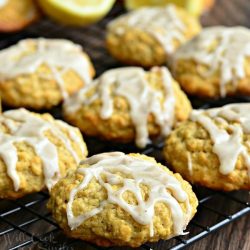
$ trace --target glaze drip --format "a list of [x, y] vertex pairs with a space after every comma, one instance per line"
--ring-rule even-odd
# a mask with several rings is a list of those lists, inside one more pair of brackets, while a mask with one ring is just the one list
[[[0, 52], [0, 79], [1, 81], [15, 77], [24, 74], [30, 74], [35, 72], [39, 66], [46, 64], [52, 72], [51, 79], [56, 79], [57, 83], [64, 98], [68, 97], [68, 94], [64, 86], [63, 74], [70, 70], [74, 70], [86, 85], [91, 81], [91, 77], [89, 71], [90, 66], [87, 57], [83, 53], [82, 48], [70, 41], [61, 39], [48, 39], [40, 38], [38, 39], [28, 39], [21, 41], [17, 44], [5, 49]], [[35, 44], [35, 49], [31, 53], [31, 49]]]
[[184, 32], [186, 31], [186, 26], [177, 15], [175, 7], [172, 5], [168, 5], [165, 7], [158, 7], [142, 8], [124, 15], [116, 19], [109, 24], [108, 28], [119, 34], [123, 34], [126, 30], [126, 27], [133, 27], [144, 31], [148, 33], [153, 35], [161, 44], [164, 47], [167, 54], [173, 53], [175, 49], [174, 45], [174, 41], [184, 42], [185, 40]]
[[[8, 175], [13, 181], [14, 190], [18, 192], [20, 185], [20, 181], [16, 167], [18, 160], [17, 149], [16, 151], [15, 143], [24, 142], [33, 147], [37, 155], [41, 158], [44, 172], [45, 184], [49, 190], [56, 182], [57, 182], [60, 176], [57, 148], [44, 134], [48, 130], [61, 141], [74, 158], [77, 164], [81, 161], [72, 146], [71, 142], [63, 132], [63, 129], [67, 131], [72, 141], [81, 145], [79, 137], [74, 128], [60, 121], [47, 121], [38, 117], [24, 109], [19, 109], [17, 110], [7, 111], [0, 115], [0, 122], [8, 128], [9, 133], [6, 133], [0, 130], [0, 156], [6, 165]], [[80, 148], [84, 153], [84, 147]]]
[[[101, 119], [108, 119], [112, 116], [114, 107], [113, 102], [113, 96], [115, 95], [124, 97], [129, 102], [131, 119], [135, 126], [136, 136], [135, 142], [138, 147], [145, 147], [149, 141], [148, 126], [147, 128], [148, 118], [150, 113], [154, 114], [155, 121], [160, 127], [163, 135], [167, 135], [170, 131], [174, 123], [175, 105], [175, 99], [171, 75], [165, 67], [155, 67], [150, 70], [153, 72], [160, 72], [162, 79], [163, 87], [164, 91], [155, 89], [150, 86], [146, 77], [146, 73], [142, 68], [136, 67], [126, 67], [122, 68], [107, 71], [96, 80], [91, 85], [87, 86], [80, 91], [78, 95], [70, 98], [65, 102], [65, 108], [66, 112], [73, 112], [80, 108], [83, 105], [88, 105], [100, 98], [102, 102], [102, 106], [100, 112]], [[97, 89], [96, 93], [90, 97], [86, 97], [86, 93], [95, 85]]]
[[220, 74], [220, 94], [222, 97], [226, 96], [226, 84], [232, 83], [236, 89], [238, 80], [246, 77], [245, 66], [245, 59], [250, 56], [250, 32], [247, 28], [239, 27], [228, 28], [219, 26], [219, 27], [206, 28], [195, 38], [179, 49], [174, 56], [174, 61], [185, 59], [192, 59], [208, 66], [210, 68], [205, 72], [199, 72], [203, 77], [207, 77], [213, 75], [219, 70]]
[[[230, 174], [235, 168], [238, 157], [242, 155], [248, 168], [250, 174], [250, 155], [247, 148], [243, 143], [243, 133], [250, 134], [250, 104], [229, 104], [231, 105], [226, 105], [220, 108], [217, 108], [205, 110], [194, 110], [191, 114], [190, 120], [197, 122], [203, 126], [209, 133], [214, 144], [213, 147], [213, 152], [218, 156], [220, 163], [220, 172], [225, 175]], [[226, 125], [227, 129], [223, 129], [220, 125], [224, 125], [222, 124]]]
[[[84, 175], [84, 177], [80, 184], [71, 190], [69, 200], [67, 204], [67, 214], [68, 224], [72, 231], [83, 223], [83, 222], [101, 212], [107, 204], [115, 204], [122, 208], [132, 216], [135, 221], [142, 225], [149, 225], [150, 229], [150, 237], [154, 235], [153, 219], [154, 217], [154, 207], [157, 202], [163, 202], [168, 206], [171, 212], [173, 221], [173, 234], [176, 235], [182, 234], [187, 224], [191, 212], [191, 208], [187, 194], [182, 188], [180, 182], [173, 176], [169, 174], [157, 165], [156, 162], [145, 160], [118, 152], [106, 153], [93, 156], [80, 163], [87, 166], [78, 168], [77, 173]], [[98, 207], [78, 216], [74, 216], [72, 209], [75, 197], [79, 191], [87, 187], [93, 178], [107, 191], [107, 200], [102, 201]], [[123, 194], [128, 191], [133, 193], [136, 198], [137, 205], [130, 204], [123, 198]], [[143, 200], [140, 185], [147, 185], [150, 189], [147, 200]], [[179, 203], [185, 203], [186, 207], [186, 212], [184, 213]], [[121, 189], [113, 189], [112, 185], [122, 185]]]

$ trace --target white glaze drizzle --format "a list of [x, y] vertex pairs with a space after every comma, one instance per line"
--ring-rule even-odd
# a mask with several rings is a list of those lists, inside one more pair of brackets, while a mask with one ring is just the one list
[[[134, 220], [140, 224], [150, 226], [150, 237], [154, 235], [153, 219], [154, 217], [154, 207], [157, 202], [162, 202], [168, 205], [172, 215], [174, 235], [182, 234], [190, 218], [191, 208], [187, 194], [182, 188], [180, 182], [175, 178], [162, 169], [153, 162], [141, 159], [119, 152], [114, 152], [110, 153], [105, 153], [93, 156], [81, 162], [88, 167], [79, 167], [77, 172], [85, 176], [81, 183], [71, 190], [66, 209], [68, 222], [69, 227], [73, 230], [82, 224], [83, 222], [101, 212], [108, 203], [115, 204], [122, 208], [132, 216]], [[78, 216], [74, 216], [72, 209], [75, 197], [79, 191], [87, 188], [90, 182], [94, 177], [107, 192], [107, 200], [100, 201], [100, 206]], [[137, 201], [137, 205], [132, 205], [124, 200], [123, 195], [127, 191], [132, 192]], [[148, 199], [144, 200], [141, 193], [141, 183], [149, 187]], [[186, 203], [186, 212], [184, 213], [179, 203]], [[117, 185], [122, 184], [121, 188], [117, 190], [112, 189], [112, 185]], [[123, 173], [128, 177], [123, 177], [116, 173]]]
[[[24, 74], [30, 74], [35, 72], [39, 66], [46, 64], [50, 68], [52, 73], [51, 78], [56, 80], [63, 97], [66, 98], [68, 94], [64, 86], [63, 74], [69, 70], [74, 70], [86, 85], [91, 81], [91, 77], [89, 71], [90, 66], [87, 57], [84, 56], [81, 46], [77, 45], [70, 41], [62, 39], [50, 39], [40, 38], [38, 39], [29, 39], [23, 40], [16, 44], [4, 50], [0, 51], [0, 79], [1, 81], [15, 77]], [[27, 53], [32, 45], [35, 45], [35, 51], [31, 53]]]
[[[246, 74], [245, 69], [245, 58], [250, 56], [250, 33], [249, 29], [241, 27], [235, 27], [231, 28], [218, 26], [220, 27], [213, 27], [204, 29], [199, 35], [179, 49], [174, 56], [174, 61], [182, 59], [192, 59], [208, 66], [209, 70], [205, 72], [200, 72], [203, 77], [207, 77], [213, 74], [218, 70], [220, 70], [220, 94], [222, 97], [226, 96], [226, 85], [231, 82], [237, 88], [237, 80], [244, 78]], [[219, 44], [215, 44], [215, 48], [211, 49], [215, 42]]]
[[0, 0], [0, 8], [3, 8], [8, 2], [8, 0]]
[[[111, 91], [111, 87], [114, 95], [122, 96], [126, 98], [130, 106], [130, 112], [131, 118], [135, 126], [136, 134], [135, 142], [138, 147], [145, 147], [149, 140], [147, 124], [148, 117], [151, 112], [153, 114], [156, 122], [161, 128], [162, 134], [166, 135], [170, 132], [174, 122], [175, 108], [175, 99], [171, 76], [168, 70], [164, 67], [155, 67], [150, 70], [153, 71], [160, 71], [161, 74], [164, 91], [157, 90], [152, 88], [147, 81], [146, 77], [146, 73], [142, 68], [136, 67], [125, 67], [107, 71], [91, 84], [82, 89], [78, 94], [67, 99], [64, 105], [66, 112], [70, 113], [75, 111], [81, 107], [81, 105], [87, 105], [100, 98], [102, 102], [102, 106], [100, 112], [101, 119], [109, 119], [113, 112], [113, 100]], [[95, 85], [98, 91], [93, 96], [89, 97], [85, 95]], [[163, 105], [161, 102], [161, 97], [163, 100]]]
[[[250, 104], [229, 104], [231, 105], [226, 105], [220, 108], [216, 108], [204, 110], [194, 110], [191, 114], [190, 120], [198, 122], [207, 130], [210, 135], [213, 142], [213, 152], [218, 156], [220, 163], [219, 169], [222, 174], [226, 175], [232, 172], [235, 168], [238, 157], [242, 155], [250, 174], [250, 155], [247, 148], [243, 143], [243, 134], [245, 133], [250, 134]], [[225, 124], [228, 129], [223, 129], [217, 125], [220, 124]], [[228, 121], [230, 123], [228, 126]]]
[[141, 8], [137, 10], [121, 16], [116, 19], [109, 24], [108, 28], [114, 32], [116, 32], [119, 34], [123, 34], [125, 31], [127, 26], [136, 28], [144, 31], [148, 33], [153, 35], [162, 45], [165, 49], [166, 53], [169, 54], [173, 53], [175, 49], [173, 41], [177, 40], [183, 43], [185, 40], [184, 32], [186, 31], [186, 26], [178, 16], [175, 9], [174, 5], [168, 5], [165, 7], [157, 7]]
[[[14, 190], [18, 191], [20, 185], [20, 181], [16, 167], [18, 161], [18, 157], [15, 145], [15, 143], [24, 142], [33, 147], [36, 153], [42, 160], [45, 184], [49, 190], [58, 180], [60, 176], [57, 147], [44, 135], [44, 132], [49, 131], [61, 141], [74, 158], [77, 165], [80, 160], [77, 154], [73, 148], [71, 142], [63, 132], [63, 130], [67, 131], [71, 139], [80, 146], [82, 144], [77, 133], [76, 128], [70, 126], [60, 121], [47, 121], [38, 117], [24, 109], [19, 109], [5, 112], [0, 115], [0, 123], [4, 124], [9, 129], [10, 133], [5, 133], [0, 130], [0, 156], [6, 165], [8, 175], [13, 181]], [[84, 148], [81, 146], [82, 153], [84, 154]]]

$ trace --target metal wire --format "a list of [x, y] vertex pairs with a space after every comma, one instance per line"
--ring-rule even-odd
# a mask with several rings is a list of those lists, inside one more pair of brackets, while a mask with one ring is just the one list
[[[65, 237], [46, 209], [46, 203], [48, 199], [48, 195], [45, 191], [39, 193], [30, 195], [16, 201], [0, 201], [0, 249], [62, 249], [100, 249], [94, 245]], [[228, 193], [218, 192], [194, 186], [194, 190], [198, 197], [199, 201], [198, 213], [190, 223], [187, 229], [188, 235], [176, 237], [167, 241], [160, 241], [157, 243], [143, 244], [140, 249], [182, 249], [203, 238], [229, 223], [250, 212], [249, 197], [249, 193], [244, 191]], [[48, 20], [44, 19], [28, 28], [24, 31], [20, 33], [0, 36], [0, 49], [15, 43], [21, 39], [31, 37], [45, 37], [68, 38], [82, 45], [86, 51], [91, 57], [95, 66], [98, 75], [107, 69], [121, 66], [118, 62], [109, 56], [105, 49], [104, 37], [105, 35], [105, 26], [110, 20], [124, 11], [120, 6], [116, 6], [112, 11], [109, 16], [96, 25], [93, 25], [87, 28], [75, 28], [63, 27]], [[154, 142], [144, 150], [140, 151], [133, 145], [119, 145], [97, 141], [94, 139], [86, 139], [91, 156], [91, 154], [107, 151], [140, 152], [154, 157], [159, 161], [163, 161], [161, 152], [164, 145], [163, 141]], [[210, 102], [205, 102], [196, 99], [192, 101], [193, 106], [205, 108], [220, 106], [229, 102], [244, 102], [250, 100], [247, 98], [239, 97]], [[60, 106], [50, 112], [57, 118], [61, 118]], [[241, 9], [245, 8], [244, 0], [235, 1], [236, 7]], [[223, 7], [223, 3], [228, 1], [221, 0], [219, 4]], [[216, 12], [211, 22], [216, 21]], [[209, 23], [208, 17], [203, 18]], [[114, 247], [109, 249], [118, 249]]]

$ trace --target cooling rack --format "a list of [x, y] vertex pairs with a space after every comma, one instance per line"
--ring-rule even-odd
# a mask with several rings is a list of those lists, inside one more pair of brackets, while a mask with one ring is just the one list
[[[46, 191], [30, 195], [15, 201], [0, 200], [0, 249], [40, 249], [71, 250], [84, 249], [88, 250], [101, 249], [93, 245], [80, 241], [68, 238], [62, 233], [46, 208], [48, 197]], [[142, 245], [139, 249], [144, 249], [148, 250], [153, 249], [183, 249], [200, 239], [219, 229], [250, 212], [250, 200], [249, 193], [243, 191], [226, 193], [214, 191], [194, 186], [193, 188], [199, 200], [198, 212], [187, 228], [188, 235], [176, 237], [167, 241], [162, 240], [156, 243], [149, 243]], [[0, 35], [0, 49], [4, 48], [24, 38], [33, 37], [64, 38], [70, 39], [82, 45], [93, 60], [98, 75], [107, 69], [121, 66], [118, 62], [111, 58], [106, 51], [104, 43], [105, 27], [110, 20], [124, 11], [120, 5], [117, 5], [107, 17], [97, 24], [86, 28], [69, 28], [58, 25], [45, 18], [20, 33], [8, 35]], [[250, 7], [247, 3], [247, 0], [218, 0], [217, 6], [209, 15], [205, 15], [202, 20], [204, 25], [212, 25], [219, 24], [230, 25], [239, 24], [249, 26], [248, 15], [250, 12]], [[89, 149], [90, 155], [101, 152], [108, 151], [139, 152], [155, 157], [158, 161], [163, 162], [161, 151], [164, 144], [163, 141], [156, 141], [145, 149], [140, 151], [133, 145], [119, 145], [100, 141], [93, 139], [86, 139]], [[247, 98], [240, 97], [236, 98], [231, 98], [210, 102], [206, 102], [196, 99], [191, 99], [192, 103], [195, 108], [206, 108], [218, 106], [231, 102], [245, 102], [250, 100]], [[50, 112], [57, 118], [61, 118], [60, 106]], [[130, 248], [118, 248], [112, 247], [113, 250], [117, 249], [121, 250]], [[240, 12], [240, 16], [235, 14]]]

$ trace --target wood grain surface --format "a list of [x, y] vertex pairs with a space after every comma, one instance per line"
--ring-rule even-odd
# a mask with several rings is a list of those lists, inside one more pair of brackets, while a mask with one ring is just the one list
[[249, 250], [250, 248], [250, 215], [247, 215], [232, 223], [231, 223], [218, 231], [195, 243], [189, 247], [185, 249], [192, 250]]

